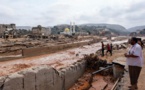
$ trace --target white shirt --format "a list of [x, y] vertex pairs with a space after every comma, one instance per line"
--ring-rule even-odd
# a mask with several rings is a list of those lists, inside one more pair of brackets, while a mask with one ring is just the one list
[[127, 57], [127, 65], [133, 66], [137, 66], [142, 67], [143, 65], [143, 55], [141, 46], [138, 44], [136, 44], [132, 46], [128, 52], [128, 54], [132, 55], [130, 54], [132, 54], [139, 57], [134, 58], [132, 57]]

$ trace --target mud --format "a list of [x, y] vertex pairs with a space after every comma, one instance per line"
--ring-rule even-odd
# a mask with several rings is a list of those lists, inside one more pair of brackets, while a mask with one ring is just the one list
[[[101, 72], [93, 76], [92, 77], [91, 73], [99, 69], [95, 68], [96, 69], [90, 69], [90, 67], [88, 68], [87, 69], [84, 75], [79, 79], [78, 80], [75, 85], [70, 88], [69, 90], [111, 90], [113, 86], [115, 83], [116, 79], [113, 75], [113, 70], [109, 69]], [[110, 63], [115, 59], [118, 57], [122, 57], [125, 52], [127, 52], [123, 49], [119, 49], [121, 50], [116, 50], [112, 52], [116, 53], [111, 56], [107, 56], [103, 57], [99, 56], [98, 58], [103, 59], [101, 60], [106, 60]], [[94, 59], [96, 58], [94, 57], [93, 57]], [[91, 60], [90, 57], [89, 60]], [[92, 80], [90, 79], [93, 78]], [[94, 60], [93, 62], [95, 62]]]

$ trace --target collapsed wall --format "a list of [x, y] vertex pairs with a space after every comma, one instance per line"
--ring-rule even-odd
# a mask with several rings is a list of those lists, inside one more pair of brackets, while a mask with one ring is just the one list
[[34, 67], [17, 72], [7, 76], [0, 77], [0, 90], [68, 90], [83, 74], [85, 70], [86, 66], [86, 62], [85, 60], [81, 60], [77, 62], [76, 62], [70, 66], [65, 68], [60, 68], [62, 69], [57, 70], [51, 67], [46, 65]]

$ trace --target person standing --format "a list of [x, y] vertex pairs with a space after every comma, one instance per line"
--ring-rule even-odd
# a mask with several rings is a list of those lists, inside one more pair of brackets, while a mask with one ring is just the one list
[[102, 58], [104, 55], [104, 51], [105, 49], [103, 41], [102, 43], [101, 41], [102, 45]]
[[111, 50], [111, 56], [113, 51], [113, 46], [111, 42], [110, 46]]
[[130, 90], [134, 90], [138, 88], [137, 85], [139, 76], [143, 65], [143, 55], [141, 46], [136, 42], [138, 41], [136, 37], [132, 37], [130, 42], [129, 42], [132, 46], [128, 52], [129, 53], [126, 53], [124, 54], [127, 59], [127, 64], [129, 68], [129, 74], [131, 86], [129, 86]]
[[144, 45], [142, 41], [140, 40], [142, 39], [138, 39], [138, 43], [142, 48], [143, 50]]
[[108, 51], [112, 57], [111, 48], [111, 47], [109, 43], [107, 45], [107, 49], [106, 54], [107, 55]]

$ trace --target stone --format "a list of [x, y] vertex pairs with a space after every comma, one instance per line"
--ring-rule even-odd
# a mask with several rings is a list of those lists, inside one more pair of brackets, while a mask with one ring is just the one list
[[8, 76], [4, 83], [4, 86], [2, 90], [25, 90], [23, 88], [24, 84], [23, 79], [23, 75], [17, 74], [19, 73], [15, 73], [13, 74]]
[[30, 69], [26, 69], [26, 70], [20, 72], [20, 75], [21, 73], [24, 77], [24, 90], [36, 90], [35, 85], [36, 87], [36, 83], [35, 80], [36, 82], [36, 77], [35, 76], [36, 72], [34, 70]]
[[36, 71], [36, 78], [35, 76], [36, 80], [36, 90], [53, 90], [49, 88], [53, 87], [54, 83], [55, 85], [53, 78], [54, 80], [53, 73], [54, 75], [53, 68], [45, 66], [42, 66], [36, 69], [37, 73]]

